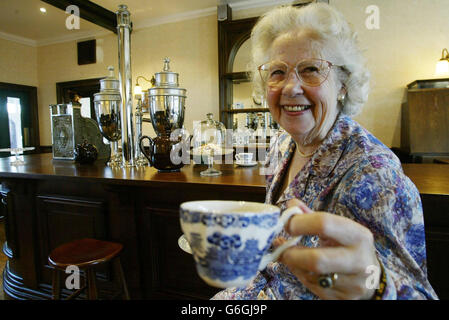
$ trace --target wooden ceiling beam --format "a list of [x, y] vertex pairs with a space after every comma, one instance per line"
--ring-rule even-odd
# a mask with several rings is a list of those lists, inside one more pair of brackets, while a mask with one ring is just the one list
[[117, 34], [117, 19], [115, 13], [104, 8], [98, 5], [91, 1], [83, 0], [40, 0], [60, 9], [65, 11], [67, 7], [71, 5], [75, 5], [79, 8], [80, 12], [80, 18], [84, 19], [95, 24], [107, 29]]

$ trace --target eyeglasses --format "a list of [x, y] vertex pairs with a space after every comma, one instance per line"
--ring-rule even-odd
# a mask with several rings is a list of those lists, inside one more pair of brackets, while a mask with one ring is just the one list
[[[321, 85], [327, 78], [332, 67], [341, 67], [336, 65], [335, 65], [328, 61], [319, 59], [306, 59], [298, 62], [294, 68], [296, 74], [301, 81], [305, 84], [312, 87]], [[291, 66], [282, 61], [271, 61], [258, 67], [259, 72], [263, 82], [269, 86], [282, 87], [287, 79], [291, 71]]]

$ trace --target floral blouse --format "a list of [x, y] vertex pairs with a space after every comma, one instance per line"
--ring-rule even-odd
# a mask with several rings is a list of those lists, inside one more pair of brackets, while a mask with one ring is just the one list
[[[296, 147], [294, 142], [289, 134], [282, 132], [272, 142], [265, 166], [262, 168], [267, 179], [266, 203], [275, 204], [284, 209], [287, 201], [293, 198], [300, 199], [315, 211], [324, 211], [352, 219], [370, 229], [374, 236], [377, 256], [385, 271], [387, 282], [382, 299], [439, 299], [427, 279], [425, 236], [422, 207], [419, 193], [416, 187], [404, 173], [399, 160], [390, 149], [348, 116], [339, 115], [334, 125], [321, 145], [309, 161], [298, 173], [282, 194], [278, 195], [288, 166]], [[319, 298], [306, 288], [281, 262], [271, 262], [246, 288], [229, 288], [219, 292], [211, 299], [317, 299]], [[304, 236], [301, 241], [304, 246], [315, 247], [319, 245], [315, 236]], [[281, 236], [290, 238], [283, 230]]]

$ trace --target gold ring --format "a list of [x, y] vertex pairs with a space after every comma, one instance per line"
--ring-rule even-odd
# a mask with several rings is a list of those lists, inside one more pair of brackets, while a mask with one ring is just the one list
[[328, 274], [324, 274], [319, 276], [318, 281], [319, 286], [320, 286], [325, 289], [332, 288], [334, 284], [334, 283], [338, 278], [338, 274], [336, 273], [330, 273]]

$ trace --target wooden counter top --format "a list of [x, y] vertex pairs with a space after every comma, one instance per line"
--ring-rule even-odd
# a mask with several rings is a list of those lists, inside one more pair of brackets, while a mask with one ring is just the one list
[[403, 164], [402, 166], [405, 173], [414, 183], [417, 187], [421, 195], [422, 194], [449, 195], [449, 165], [445, 164]]
[[117, 168], [111, 168], [100, 163], [84, 165], [70, 161], [62, 160], [53, 160], [51, 152], [43, 154], [36, 154], [23, 156], [25, 164], [20, 166], [12, 166], [9, 164], [12, 158], [0, 158], [0, 177], [9, 178], [7, 177], [37, 179], [65, 179], [70, 178], [88, 180], [97, 180], [98, 183], [105, 179], [109, 183], [113, 183], [126, 185], [171, 184], [206, 184], [224, 186], [232, 186], [257, 190], [257, 192], [265, 192], [265, 176], [259, 173], [259, 166], [249, 167], [241, 167], [231, 164], [214, 164], [214, 168], [219, 169], [223, 174], [216, 177], [204, 177], [200, 175], [200, 172], [207, 169], [207, 165], [187, 165], [182, 168], [180, 172], [160, 173], [153, 167]]
[[[212, 177], [200, 177], [200, 172], [206, 169], [206, 165], [185, 165], [180, 172], [170, 173], [160, 173], [152, 167], [120, 168], [113, 169], [100, 163], [89, 165], [82, 165], [70, 161], [58, 160], [52, 160], [52, 153], [24, 155], [25, 166], [13, 166], [9, 164], [12, 158], [0, 158], [0, 177], [18, 177], [36, 179], [40, 179], [44, 177], [51, 179], [64, 179], [69, 178], [95, 180], [101, 180], [105, 179], [109, 182], [127, 185], [158, 184], [205, 184], [225, 186], [232, 186], [252, 189], [258, 192], [265, 192], [265, 176], [258, 173], [260, 166], [248, 167], [240, 167], [235, 165], [217, 164], [213, 166], [223, 172], [222, 176]], [[404, 173], [414, 182], [421, 194], [449, 195], [449, 165], [441, 164], [403, 164]]]

